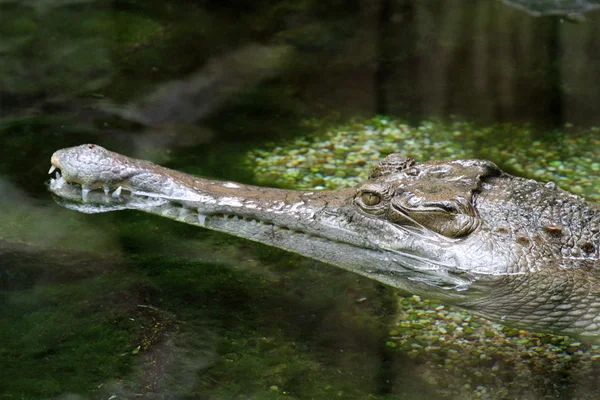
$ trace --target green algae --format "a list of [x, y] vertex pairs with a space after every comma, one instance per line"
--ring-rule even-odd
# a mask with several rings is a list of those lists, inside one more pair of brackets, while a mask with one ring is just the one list
[[[327, 398], [332, 395], [361, 399], [378, 391], [374, 373], [379, 367], [379, 356], [395, 305], [393, 292], [372, 281], [344, 273], [332, 267], [313, 268], [313, 262], [266, 246], [251, 246], [239, 239], [132, 212], [119, 214], [123, 219], [111, 229], [130, 256], [81, 254], [72, 263], [73, 254], [44, 250], [39, 254], [28, 251], [32, 259], [29, 283], [1, 291], [0, 323], [5, 327], [0, 334], [1, 369], [9, 372], [0, 379], [0, 392], [28, 400], [68, 393], [103, 398], [115, 395], [125, 398], [166, 394], [223, 398], [252, 395], [261, 398]], [[16, 258], [13, 270], [21, 269]], [[339, 375], [340, 368], [350, 375]]]
[[[132, 281], [121, 276], [96, 277], [70, 284], [54, 285], [41, 285], [15, 292], [3, 291], [0, 298], [2, 305], [0, 340], [0, 368], [3, 372], [0, 381], [0, 393], [10, 394], [9, 398], [29, 398], [52, 397], [67, 392], [92, 393], [97, 384], [130, 371], [131, 357], [122, 355], [132, 349], [136, 336], [136, 329], [140, 321], [133, 321], [129, 318], [136, 316], [135, 306], [120, 298], [123, 291], [132, 292]], [[121, 307], [128, 304], [127, 310]]]
[[[248, 248], [246, 258], [258, 257], [257, 261], [267, 273], [258, 274], [252, 270], [240, 270], [240, 263], [230, 267], [185, 259], [174, 259], [139, 257], [144, 269], [160, 291], [150, 299], [154, 306], [177, 315], [178, 330], [170, 337], [175, 346], [191, 337], [200, 338], [210, 350], [198, 351], [198, 346], [186, 347], [186, 353], [198, 353], [204, 371], [182, 387], [163, 386], [159, 393], [179, 391], [181, 395], [220, 398], [252, 397], [259, 398], [327, 398], [333, 393], [341, 393], [352, 398], [362, 398], [376, 392], [377, 381], [373, 381], [373, 370], [378, 368], [378, 349], [385, 335], [385, 321], [392, 317], [394, 305], [392, 291], [382, 292], [376, 283], [363, 279], [359, 284], [352, 275], [345, 275], [332, 284], [330, 276], [339, 272], [326, 266], [323, 270], [311, 270], [306, 267], [311, 262], [300, 257], [281, 257], [281, 251], [259, 246], [258, 252]], [[355, 295], [339, 297], [339, 293], [349, 286], [358, 288], [370, 301], [358, 303]], [[172, 367], [185, 368], [176, 360]], [[150, 393], [139, 388], [135, 393]], [[344, 367], [343, 376], [337, 371]]]
[[[234, 238], [229, 244], [243, 245], [245, 261], [229, 264], [223, 256], [221, 264], [208, 264], [188, 259], [168, 260], [146, 266], [147, 273], [161, 290], [159, 308], [174, 310], [183, 327], [195, 321], [205, 321], [202, 336], [214, 334], [218, 336], [215, 360], [185, 393], [189, 396], [211, 396], [215, 398], [235, 398], [239, 396], [261, 398], [328, 398], [333, 393], [343, 393], [352, 398], [363, 398], [377, 391], [371, 368], [378, 369], [378, 349], [385, 336], [387, 322], [393, 316], [394, 300], [391, 290], [382, 291], [377, 283], [345, 274], [340, 275], [338, 270], [325, 266], [321, 269], [307, 268], [312, 262], [298, 256], [283, 256], [281, 251], [264, 246], [247, 246]], [[368, 302], [356, 302], [358, 295], [339, 296], [349, 287], [356, 288]], [[349, 375], [361, 381], [360, 385], [346, 379]], [[231, 253], [232, 247], [221, 244], [225, 251]], [[188, 329], [184, 336], [198, 335]], [[261, 267], [262, 273], [253, 268], [254, 264]], [[344, 368], [345, 374], [340, 376], [338, 368]], [[331, 274], [339, 278], [331, 282]], [[222, 235], [215, 235], [220, 243]]]

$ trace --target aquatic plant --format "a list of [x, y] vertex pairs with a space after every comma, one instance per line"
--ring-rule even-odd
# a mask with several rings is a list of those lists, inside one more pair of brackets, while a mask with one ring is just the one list
[[383, 116], [369, 119], [352, 121], [340, 126], [327, 128], [317, 121], [307, 121], [307, 125], [318, 133], [282, 144], [253, 152], [249, 158], [257, 181], [263, 184], [302, 188], [333, 189], [358, 183], [366, 178], [371, 166], [388, 154], [394, 152], [399, 152], [421, 161], [432, 159], [478, 158], [489, 159], [510, 173], [543, 181], [553, 181], [565, 189], [595, 201], [600, 201], [600, 174], [600, 140], [597, 136], [600, 128], [592, 128], [583, 132], [576, 132], [568, 126], [565, 132], [542, 132], [525, 125], [499, 124], [484, 126], [461, 120], [439, 121], [426, 121], [416, 126]]

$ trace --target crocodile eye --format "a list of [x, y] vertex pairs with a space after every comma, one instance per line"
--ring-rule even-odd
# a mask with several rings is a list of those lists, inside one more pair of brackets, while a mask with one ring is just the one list
[[365, 192], [361, 194], [361, 200], [365, 205], [370, 206], [374, 206], [380, 203], [381, 201], [381, 197], [373, 193], [369, 192]]

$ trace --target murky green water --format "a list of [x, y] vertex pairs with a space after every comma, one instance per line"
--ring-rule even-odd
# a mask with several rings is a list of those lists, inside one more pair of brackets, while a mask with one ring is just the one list
[[56, 206], [44, 185], [53, 150], [87, 142], [197, 175], [269, 185], [331, 187], [346, 184], [383, 153], [399, 148], [421, 158], [487, 157], [515, 174], [553, 181], [596, 200], [600, 94], [600, 11], [537, 17], [498, 1], [361, 1], [324, 3], [316, 1], [229, 2], [193, 1], [156, 2], [73, 0], [0, 1], [0, 399], [130, 399], [135, 398], [372, 399], [598, 399], [599, 348], [573, 339], [521, 332], [479, 319], [427, 299], [402, 298], [391, 288], [307, 259], [231, 237], [135, 212], [83, 215]]

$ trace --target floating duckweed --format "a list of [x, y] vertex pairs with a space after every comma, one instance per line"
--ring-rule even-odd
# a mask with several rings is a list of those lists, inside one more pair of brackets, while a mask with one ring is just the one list
[[318, 122], [312, 121], [306, 125], [323, 133], [307, 138], [297, 139], [286, 144], [252, 152], [248, 158], [255, 173], [256, 180], [262, 184], [306, 189], [321, 186], [327, 189], [334, 189], [358, 184], [366, 179], [371, 168], [376, 162], [392, 152], [399, 152], [418, 160], [464, 158], [482, 158], [491, 160], [509, 172], [542, 181], [554, 181], [561, 187], [590, 199], [600, 201], [600, 175], [596, 172], [600, 171], [600, 140], [596, 136], [600, 128], [591, 128], [585, 132], [552, 132], [544, 135], [525, 126], [506, 124], [497, 124], [490, 126], [481, 126], [465, 121], [425, 121], [416, 127], [391, 118], [377, 117], [371, 119], [351, 121], [344, 125], [324, 131]]
[[[484, 398], [495, 399], [507, 398], [497, 395], [498, 390], [508, 393], [519, 393], [519, 388], [538, 379], [537, 371], [549, 371], [547, 375], [562, 376], [567, 365], [570, 375], [577, 379], [592, 379], [595, 370], [590, 363], [600, 360], [600, 346], [577, 341], [568, 337], [508, 328], [480, 317], [468, 314], [451, 306], [446, 306], [447, 314], [431, 313], [432, 309], [439, 307], [439, 303], [426, 299], [422, 300], [416, 296], [400, 297], [395, 335], [387, 341], [396, 343], [398, 349], [437, 373], [435, 380], [447, 379], [456, 381], [455, 377], [463, 378], [462, 385], [469, 384], [473, 388], [485, 386], [495, 391], [496, 395], [489, 395]], [[462, 319], [470, 317], [470, 325], [457, 327], [455, 321], [458, 315]], [[469, 394], [463, 394], [462, 398], [477, 397], [477, 389], [471, 389]], [[444, 389], [440, 389], [441, 394], [445, 394]]]

